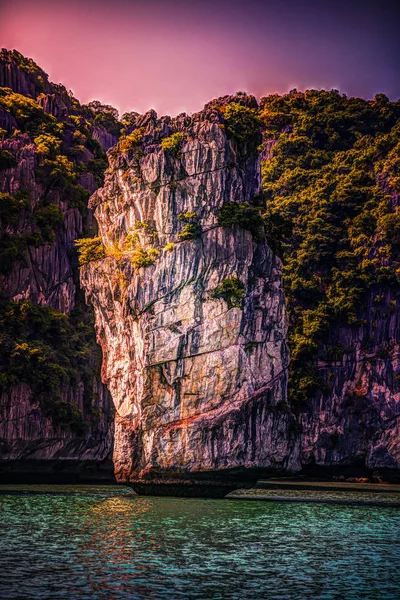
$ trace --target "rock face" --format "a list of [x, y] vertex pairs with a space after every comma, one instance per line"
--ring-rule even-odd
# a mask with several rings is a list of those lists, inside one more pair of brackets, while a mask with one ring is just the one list
[[[80, 208], [69, 201], [72, 191], [78, 190], [79, 194], [89, 196], [84, 188], [91, 192], [97, 187], [93, 175], [88, 172], [81, 176], [80, 186], [69, 184], [69, 188], [59, 184], [44, 163], [48, 157], [39, 152], [32, 135], [20, 130], [26, 123], [13, 117], [10, 111], [0, 106], [0, 126], [3, 130], [0, 139], [0, 156], [12, 157], [10, 165], [0, 166], [1, 213], [0, 218], [0, 297], [1, 307], [0, 364], [2, 371], [0, 386], [0, 471], [10, 471], [17, 460], [32, 463], [103, 461], [110, 459], [113, 441], [113, 407], [108, 390], [99, 378], [99, 352], [93, 340], [89, 342], [91, 357], [80, 361], [75, 373], [64, 381], [58, 395], [48, 390], [46, 409], [39, 395], [24, 381], [5, 382], [3, 378], [3, 364], [21, 343], [18, 330], [9, 339], [4, 335], [9, 307], [8, 302], [19, 308], [25, 301], [28, 306], [52, 307], [62, 315], [67, 315], [77, 334], [88, 313], [80, 290], [74, 242], [91, 224], [92, 215], [84, 206]], [[67, 132], [63, 140], [64, 161], [71, 148], [77, 120], [65, 123], [71, 113], [78, 115], [84, 112], [77, 102], [73, 105], [64, 87], [51, 84], [42, 70], [17, 53], [2, 51], [0, 55], [0, 88], [11, 88], [30, 103], [40, 94], [37, 103], [31, 104], [44, 125], [64, 127]], [[37, 215], [44, 214], [48, 206], [55, 207], [62, 222], [44, 237], [39, 228]], [[85, 428], [84, 432], [71, 429], [67, 418], [61, 427], [57, 406], [80, 415]], [[84, 165], [96, 157], [85, 147], [69, 164], [85, 172]], [[34, 330], [21, 342], [37, 344], [36, 351], [49, 342], [46, 338], [36, 340]], [[7, 212], [7, 203], [14, 198], [22, 198], [18, 215]], [[56, 419], [49, 417], [52, 402], [56, 402], [52, 415]], [[33, 369], [27, 361], [26, 370]], [[18, 244], [22, 251], [14, 252]], [[50, 121], [48, 115], [57, 118]], [[103, 136], [106, 129], [100, 128]]]
[[[396, 377], [399, 370], [399, 339], [400, 324], [398, 311], [388, 316], [384, 307], [389, 308], [391, 293], [386, 293], [381, 302], [381, 317], [371, 314], [376, 308], [371, 297], [368, 302], [365, 313], [369, 317], [367, 329], [371, 329], [373, 323], [377, 323], [372, 340], [363, 328], [340, 328], [331, 334], [332, 339], [341, 343], [346, 350], [342, 358], [335, 361], [316, 361], [320, 373], [331, 385], [330, 394], [316, 394], [298, 414], [302, 430], [301, 440], [302, 446], [301, 461], [304, 468], [311, 467], [321, 473], [335, 467], [339, 473], [347, 467], [349, 472], [366, 474], [375, 471], [386, 477], [399, 477], [400, 459], [400, 394]], [[389, 343], [390, 351], [385, 349]]]
[[[111, 453], [113, 441], [112, 413], [108, 392], [101, 382], [96, 381], [93, 390], [96, 397], [96, 406], [104, 417], [87, 430], [85, 435], [76, 435], [71, 431], [55, 426], [50, 419], [44, 418], [39, 406], [31, 403], [31, 390], [24, 383], [14, 387], [0, 396], [0, 405], [3, 417], [0, 423], [1, 455], [1, 461], [30, 461], [30, 467], [33, 461], [73, 461], [77, 463], [88, 461], [101, 462], [111, 458]], [[84, 386], [82, 382], [77, 386], [70, 386], [63, 389], [62, 401], [71, 404], [80, 411], [85, 412], [84, 391]], [[0, 470], [5, 470], [6, 464], [1, 464]]]
[[[267, 245], [262, 230], [257, 239], [246, 229], [222, 227], [216, 213], [227, 202], [252, 204], [260, 189], [259, 156], [252, 145], [227, 138], [220, 111], [209, 105], [205, 110], [192, 116], [158, 119], [153, 110], [137, 120], [136, 127], [142, 136], [141, 143], [126, 152], [110, 151], [105, 183], [90, 199], [107, 256], [81, 268], [81, 280], [88, 301], [95, 309], [97, 338], [103, 349], [103, 381], [109, 386], [116, 409], [114, 463], [118, 481], [140, 482], [156, 478], [222, 472], [229, 469], [258, 467], [295, 470], [299, 468], [299, 447], [292, 416], [286, 408], [287, 357], [285, 301], [281, 285], [281, 265]], [[216, 288], [231, 278], [243, 287], [243, 299], [216, 297]], [[156, 248], [152, 265], [134, 268], [137, 252], [151, 253]], [[197, 235], [192, 239], [182, 240], [185, 219], [197, 223]], [[161, 139], [178, 133], [182, 141], [171, 151], [163, 150]], [[224, 98], [222, 105], [230, 104], [230, 98]]]
[[[361, 311], [362, 326], [340, 326], [328, 331], [324, 345], [319, 351], [315, 363], [322, 378], [327, 382], [328, 393], [317, 392], [307, 405], [299, 410], [298, 417], [302, 432], [301, 462], [303, 467], [316, 468], [321, 474], [331, 468], [341, 471], [346, 467], [354, 474], [357, 470], [365, 475], [375, 472], [387, 478], [399, 479], [400, 473], [400, 317], [398, 288], [394, 286], [384, 286], [377, 284], [365, 297]], [[342, 355], [335, 360], [326, 360], [326, 348], [330, 346], [343, 348]], [[400, 194], [386, 189], [394, 209], [400, 205]]]

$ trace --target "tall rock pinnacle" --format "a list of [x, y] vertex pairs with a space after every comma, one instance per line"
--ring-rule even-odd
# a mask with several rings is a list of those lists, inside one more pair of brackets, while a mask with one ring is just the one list
[[97, 336], [103, 350], [103, 379], [109, 387], [117, 410], [114, 461], [118, 481], [144, 481], [251, 467], [296, 468], [296, 443], [291, 436], [291, 411], [275, 410], [286, 402], [287, 360], [285, 301], [281, 286], [281, 264], [267, 245], [256, 205], [260, 190], [259, 141], [252, 97], [228, 97], [207, 105], [199, 114], [158, 119], [153, 110], [137, 119], [132, 132], [108, 153], [110, 166], [105, 179], [105, 185], [92, 196], [91, 203], [99, 229], [99, 237], [88, 243], [92, 254], [80, 271], [87, 299], [95, 308]]

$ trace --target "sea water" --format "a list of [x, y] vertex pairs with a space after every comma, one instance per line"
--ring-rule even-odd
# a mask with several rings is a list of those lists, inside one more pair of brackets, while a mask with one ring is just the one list
[[235, 500], [191, 499], [164, 497], [139, 497], [122, 487], [47, 486], [25, 487], [8, 486], [0, 489], [0, 598], [10, 600], [47, 600], [188, 599], [276, 600], [335, 599], [339, 600], [400, 599], [400, 512], [397, 508]]

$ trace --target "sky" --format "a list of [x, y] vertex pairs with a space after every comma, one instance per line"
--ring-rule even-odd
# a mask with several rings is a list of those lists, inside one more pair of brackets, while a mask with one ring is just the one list
[[18, 50], [38, 63], [55, 83], [62, 82], [83, 103], [95, 99], [116, 107], [121, 113], [133, 110], [143, 113], [152, 107], [160, 114], [190, 113], [199, 110], [212, 98], [242, 90], [260, 96], [275, 93], [285, 93], [292, 89], [338, 89], [346, 94], [371, 98], [378, 92], [386, 93], [391, 99], [400, 98], [400, 0], [222, 0], [0, 0], [0, 46]]

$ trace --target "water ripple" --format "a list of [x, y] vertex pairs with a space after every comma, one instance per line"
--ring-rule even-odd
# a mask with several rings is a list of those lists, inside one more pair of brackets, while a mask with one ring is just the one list
[[0, 495], [0, 598], [8, 600], [120, 600], [181, 600], [245, 600], [249, 599], [288, 600], [318, 599], [325, 600], [394, 600], [399, 598], [400, 540], [400, 511], [392, 508], [277, 503], [192, 499], [135, 497], [122, 488], [77, 488], [57, 486], [57, 490], [43, 487], [28, 495], [20, 488]]

